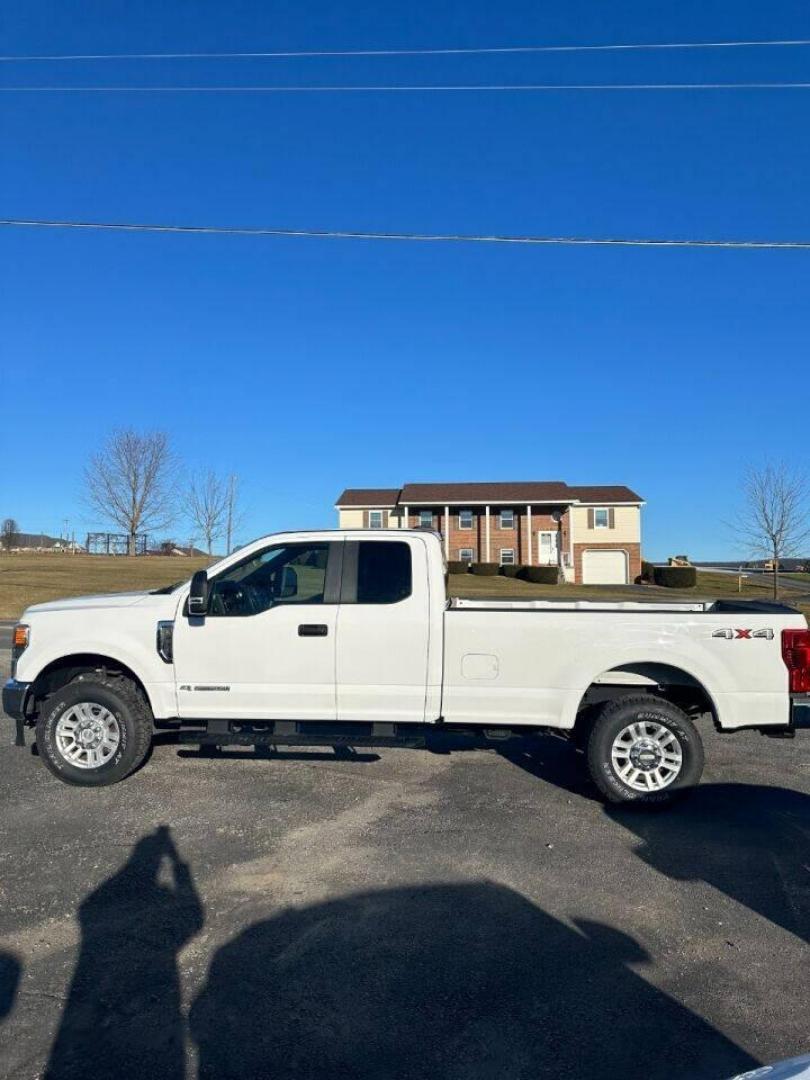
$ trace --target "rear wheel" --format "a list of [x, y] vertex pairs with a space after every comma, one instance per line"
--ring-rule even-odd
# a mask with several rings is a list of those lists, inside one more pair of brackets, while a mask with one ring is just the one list
[[140, 765], [148, 754], [152, 739], [153, 719], [148, 705], [140, 691], [128, 678], [94, 675], [80, 677], [54, 693], [44, 704], [36, 728], [37, 748], [46, 766], [65, 783], [86, 786], [102, 786], [112, 784], [126, 777]]
[[650, 695], [637, 695], [616, 699], [603, 707], [593, 723], [588, 737], [587, 758], [590, 775], [601, 792], [610, 802], [660, 805], [671, 801], [698, 783], [703, 770], [703, 746], [698, 731], [683, 711], [669, 701]]

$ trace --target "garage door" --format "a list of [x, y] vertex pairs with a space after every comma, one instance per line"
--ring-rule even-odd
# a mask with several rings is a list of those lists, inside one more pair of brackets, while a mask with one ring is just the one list
[[583, 584], [627, 584], [627, 557], [623, 551], [609, 550], [585, 550], [583, 554]]

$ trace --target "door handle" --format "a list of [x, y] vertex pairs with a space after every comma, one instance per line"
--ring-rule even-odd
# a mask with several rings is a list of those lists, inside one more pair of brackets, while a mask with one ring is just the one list
[[328, 635], [328, 628], [326, 624], [299, 624], [298, 629], [298, 636], [305, 637], [323, 637]]

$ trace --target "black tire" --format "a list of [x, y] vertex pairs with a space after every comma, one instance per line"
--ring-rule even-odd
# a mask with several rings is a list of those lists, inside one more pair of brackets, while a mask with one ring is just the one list
[[[69, 784], [94, 787], [111, 785], [123, 779], [140, 766], [150, 751], [153, 733], [153, 716], [146, 700], [136, 685], [127, 678], [95, 674], [80, 676], [57, 691], [43, 704], [36, 727], [37, 749], [45, 765], [62, 781]], [[117, 722], [119, 743], [109, 759], [95, 767], [78, 767], [62, 754], [56, 739], [56, 731], [59, 721], [68, 710], [79, 703], [98, 705], [109, 711]]]
[[[644, 694], [621, 697], [603, 706], [591, 727], [587, 747], [588, 768], [592, 779], [605, 798], [612, 803], [630, 803], [639, 805], [660, 806], [671, 802], [698, 784], [703, 770], [704, 758], [702, 742], [697, 729], [682, 710], [668, 701], [657, 696]], [[612, 755], [614, 741], [629, 724], [645, 722], [660, 725], [670, 731], [678, 743], [682, 760], [680, 770], [668, 784], [658, 790], [641, 791], [625, 782], [616, 770]]]

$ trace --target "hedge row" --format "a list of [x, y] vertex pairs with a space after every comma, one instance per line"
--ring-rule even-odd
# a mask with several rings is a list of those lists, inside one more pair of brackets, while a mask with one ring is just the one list
[[469, 569], [470, 563], [466, 561], [448, 561], [447, 566], [448, 573], [452, 574], [467, 573]]
[[697, 579], [695, 566], [655, 566], [653, 570], [653, 580], [656, 586], [675, 588], [690, 588], [695, 587]]
[[448, 572], [453, 574], [470, 572], [475, 575], [486, 576], [494, 576], [500, 574], [506, 577], [519, 579], [542, 584], [557, 584], [560, 580], [558, 567], [554, 566], [529, 566], [513, 564], [500, 565], [496, 563], [475, 563], [464, 561], [449, 561], [448, 566]]

